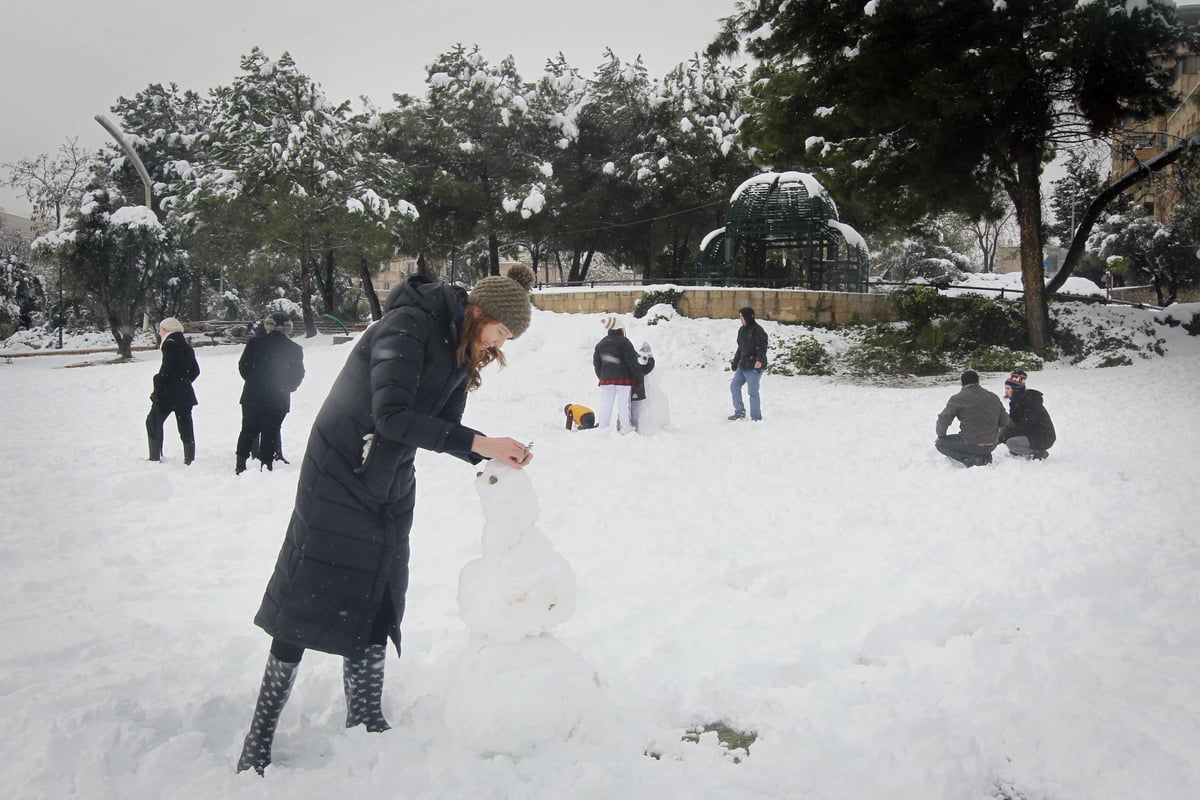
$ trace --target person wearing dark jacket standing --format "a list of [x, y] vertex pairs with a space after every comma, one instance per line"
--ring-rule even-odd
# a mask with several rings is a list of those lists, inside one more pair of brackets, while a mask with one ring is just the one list
[[247, 470], [247, 460], [257, 444], [257, 455], [262, 465], [271, 471], [273, 462], [281, 453], [280, 439], [282, 422], [290, 410], [290, 395], [298, 388], [304, 376], [303, 348], [288, 337], [293, 324], [284, 312], [275, 312], [264, 320], [266, 335], [253, 337], [247, 343], [239, 362], [239, 371], [245, 382], [240, 401], [242, 408], [242, 424], [236, 446], [235, 475]]
[[[992, 452], [998, 444], [999, 431], [1009, 424], [1009, 418], [999, 397], [980, 386], [978, 374], [971, 369], [961, 374], [961, 390], [951, 398], [937, 418], [935, 448], [941, 453], [970, 467], [992, 464]], [[949, 425], [957, 418], [961, 428], [957, 434], [948, 434]]]
[[601, 392], [601, 402], [596, 426], [602, 429], [608, 427], [615, 407], [617, 414], [617, 427], [622, 434], [633, 431], [631, 402], [632, 390], [637, 377], [644, 374], [643, 367], [639, 362], [637, 350], [625, 334], [624, 324], [620, 317], [612, 316], [603, 318], [602, 323], [608, 330], [607, 334], [595, 345], [593, 357], [593, 364]]
[[741, 324], [737, 337], [737, 350], [731, 362], [731, 368], [734, 374], [730, 385], [734, 413], [727, 418], [733, 420], [745, 419], [746, 413], [745, 405], [742, 398], [742, 387], [746, 385], [749, 398], [751, 420], [758, 421], [762, 419], [760, 393], [759, 389], [762, 375], [767, 363], [768, 336], [763, 328], [757, 323], [754, 309], [748, 306], [738, 310]]
[[1056, 433], [1050, 415], [1044, 406], [1043, 395], [1039, 391], [1026, 388], [1027, 372], [1018, 369], [1013, 371], [1005, 383], [1005, 395], [1009, 400], [1009, 410], [1010, 424], [1001, 431], [999, 441], [1005, 444], [1012, 455], [1040, 460], [1048, 457], [1048, 451], [1056, 441]]
[[179, 436], [183, 445], [185, 465], [190, 465], [195, 460], [195, 445], [192, 409], [198, 402], [192, 385], [201, 372], [192, 347], [183, 334], [183, 326], [174, 316], [161, 320], [158, 330], [162, 358], [160, 368], [153, 378], [153, 390], [150, 396], [152, 406], [145, 423], [148, 437], [149, 461], [161, 461], [163, 446], [163, 426], [167, 417], [174, 413]]
[[389, 729], [381, 708], [386, 644], [390, 637], [399, 655], [408, 576], [409, 542], [416, 494], [414, 460], [418, 448], [453, 455], [474, 464], [488, 457], [521, 469], [533, 459], [529, 448], [516, 439], [489, 437], [462, 424], [468, 393], [481, 385], [480, 371], [493, 361], [504, 365], [503, 344], [525, 332], [531, 317], [529, 290], [535, 281], [531, 269], [518, 264], [505, 275], [483, 278], [468, 295], [461, 289], [415, 276], [391, 291], [384, 316], [369, 327], [357, 341], [314, 422], [300, 470], [294, 508], [274, 570], [254, 622], [273, 638], [251, 725], [236, 768], [262, 773], [270, 763], [275, 729], [306, 648], [342, 656], [348, 728], [362, 724], [373, 733]]

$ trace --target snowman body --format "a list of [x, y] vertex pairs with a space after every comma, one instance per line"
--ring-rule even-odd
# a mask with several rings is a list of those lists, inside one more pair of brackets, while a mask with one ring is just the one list
[[475, 481], [485, 517], [481, 556], [467, 563], [460, 572], [458, 594], [460, 615], [472, 633], [456, 667], [445, 710], [447, 727], [458, 740], [482, 752], [526, 756], [548, 741], [570, 739], [598, 690], [598, 678], [582, 660], [551, 635], [552, 628], [570, 618], [575, 609], [576, 589], [574, 571], [536, 526], [538, 511], [536, 494], [526, 472], [492, 460]]

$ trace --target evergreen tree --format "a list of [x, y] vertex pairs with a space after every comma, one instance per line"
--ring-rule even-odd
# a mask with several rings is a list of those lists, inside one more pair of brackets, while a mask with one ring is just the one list
[[73, 283], [98, 302], [103, 309], [121, 358], [132, 358], [132, 335], [138, 324], [138, 319], [145, 311], [150, 284], [156, 272], [172, 268], [172, 263], [182, 257], [182, 253], [152, 210], [140, 204], [130, 203], [116, 188], [101, 188], [85, 193], [78, 209], [70, 212], [61, 227], [33, 242], [34, 254], [61, 260], [67, 281]]
[[391, 119], [390, 153], [414, 166], [414, 185], [422, 189], [414, 197], [427, 217], [420, 244], [450, 241], [452, 250], [479, 236], [486, 245], [487, 274], [499, 274], [499, 253], [506, 236], [506, 216], [513, 211], [526, 217], [540, 212], [548, 166], [543, 153], [544, 145], [534, 141], [528, 102], [534, 88], [522, 81], [510, 56], [497, 65], [490, 65], [476, 46], [469, 49], [460, 44], [439, 56], [427, 69], [427, 97], [420, 103], [407, 98], [398, 114]]
[[386, 235], [396, 223], [393, 212], [404, 218], [416, 218], [415, 207], [397, 198], [403, 175], [395, 161], [381, 153], [374, 138], [379, 121], [374, 108], [352, 115], [348, 102], [333, 104], [317, 84], [299, 71], [287, 52], [275, 61], [256, 48], [241, 61], [242, 74], [229, 86], [214, 90], [215, 113], [206, 142], [207, 160], [190, 171], [195, 187], [187, 197], [191, 209], [203, 218], [217, 206], [226, 206], [219, 219], [241, 229], [240, 243], [256, 242], [259, 246], [290, 256], [300, 271], [299, 299], [308, 336], [317, 335], [312, 301], [313, 290], [320, 290], [326, 313], [337, 312], [339, 303], [337, 271], [344, 267], [357, 272], [362, 257], [380, 257]]
[[[195, 165], [205, 159], [202, 133], [211, 118], [212, 106], [202, 96], [192, 91], [181, 90], [174, 84], [152, 84], [131, 98], [120, 97], [110, 110], [120, 120], [120, 127], [145, 168], [152, 184], [151, 207], [174, 239], [186, 244], [187, 221], [179, 215], [176, 208], [179, 197], [189, 186], [187, 179]], [[172, 270], [156, 270], [147, 289], [149, 304], [158, 318], [173, 316], [194, 320], [201, 319], [202, 277], [206, 263], [189, 258], [172, 259]], [[145, 198], [143, 181], [121, 148], [111, 142], [97, 153], [91, 189], [112, 185], [126, 198]]]
[[1029, 345], [1039, 349], [1049, 341], [1043, 264], [1040, 173], [1059, 145], [1108, 133], [1128, 118], [1147, 118], [1174, 105], [1168, 74], [1153, 61], [1158, 54], [1173, 52], [1186, 37], [1168, 0], [1077, 2], [1073, 0], [745, 0], [712, 49], [735, 50], [741, 42], [761, 62], [754, 76], [754, 101], [747, 134], [769, 162], [797, 164], [815, 171], [844, 207], [896, 220], [916, 219], [931, 211], [956, 210], [974, 217], [989, 211], [994, 190], [1001, 187], [1017, 210]]
[[646, 251], [644, 226], [638, 222], [654, 215], [647, 197], [652, 196], [655, 159], [649, 145], [658, 135], [652, 104], [656, 88], [640, 58], [632, 62], [623, 62], [615, 53], [606, 49], [604, 62], [595, 71], [576, 119], [577, 135], [562, 155], [562, 165], [557, 170], [570, 205], [563, 209], [559, 248], [567, 253], [569, 265], [568, 281], [573, 283], [585, 280], [596, 252], [604, 251], [618, 259], [636, 260], [638, 253]]
[[713, 57], [696, 55], [673, 69], [664, 77], [660, 93], [655, 99], [655, 136], [647, 145], [652, 156], [643, 160], [646, 170], [640, 182], [652, 186], [652, 193], [644, 200], [646, 212], [656, 217], [649, 240], [653, 259], [645, 264], [645, 280], [652, 280], [655, 274], [665, 277], [681, 277], [692, 273], [700, 240], [711, 231], [724, 225], [729, 196], [755, 172], [751, 154], [740, 141], [739, 130], [746, 118], [743, 106], [747, 89], [744, 66], [732, 67]]
[[1176, 205], [1169, 224], [1165, 225], [1132, 209], [1128, 202], [1123, 202], [1096, 227], [1089, 241], [1090, 248], [1107, 263], [1114, 274], [1132, 282], [1148, 281], [1153, 285], [1159, 306], [1165, 306], [1175, 302], [1179, 289], [1200, 286], [1200, 207], [1183, 203]]

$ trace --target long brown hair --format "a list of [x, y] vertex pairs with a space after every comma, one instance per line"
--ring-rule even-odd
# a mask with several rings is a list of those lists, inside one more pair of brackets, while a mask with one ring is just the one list
[[467, 390], [472, 392], [481, 385], [481, 370], [495, 360], [501, 367], [505, 366], [506, 360], [501, 350], [493, 347], [480, 348], [478, 340], [484, 326], [499, 321], [486, 314], [480, 307], [467, 304], [464, 310], [464, 319], [460, 334], [460, 339], [456, 355], [457, 365], [466, 367], [468, 375]]

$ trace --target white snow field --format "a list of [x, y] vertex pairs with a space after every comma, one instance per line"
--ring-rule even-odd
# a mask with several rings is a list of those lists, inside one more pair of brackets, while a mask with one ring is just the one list
[[[389, 650], [383, 708], [394, 728], [383, 735], [345, 729], [340, 657], [308, 652], [281, 721], [266, 777], [233, 770], [252, 712], [270, 640], [251, 623], [284, 533], [308, 427], [350, 347], [303, 338], [308, 373], [282, 431], [291, 466], [234, 476], [241, 347], [198, 347], [197, 463], [186, 467], [170, 420], [163, 463], [147, 462], [143, 421], [159, 352], [136, 352], [134, 363], [70, 367], [110, 356], [0, 357], [0, 783], [7, 798], [472, 798], [966, 800], [972, 798], [1189, 800], [1200, 795], [1200, 424], [1200, 337], [1155, 324], [1167, 355], [1105, 370], [1051, 364], [1028, 379], [1045, 397], [1060, 437], [1046, 462], [1019, 461], [999, 450], [991, 468], [963, 469], [933, 451], [934, 419], [958, 384], [956, 376], [866, 385], [830, 377], [764, 377], [762, 423], [726, 421], [736, 321], [675, 318], [653, 325], [627, 317], [630, 338], [654, 346], [657, 390], [670, 400], [669, 427], [652, 436], [564, 430], [564, 403], [599, 404], [590, 360], [601, 317], [534, 311], [531, 329], [507, 347], [508, 368], [488, 368], [465, 422], [488, 433], [537, 443], [528, 475], [538, 506], [535, 526], [574, 572], [574, 614], [522, 648], [482, 653], [459, 612], [459, 571], [483, 554], [484, 513], [474, 483], [478, 469], [447, 456], [421, 452], [404, 656]], [[748, 751], [729, 752], [712, 732], [685, 742], [686, 731], [718, 722], [755, 735]], [[1140, 324], [1167, 312], [1093, 308]], [[1005, 374], [993, 373], [982, 384], [1000, 395]], [[804, 331], [764, 322], [773, 337]], [[1186, 322], [1200, 305], [1170, 309]]]

